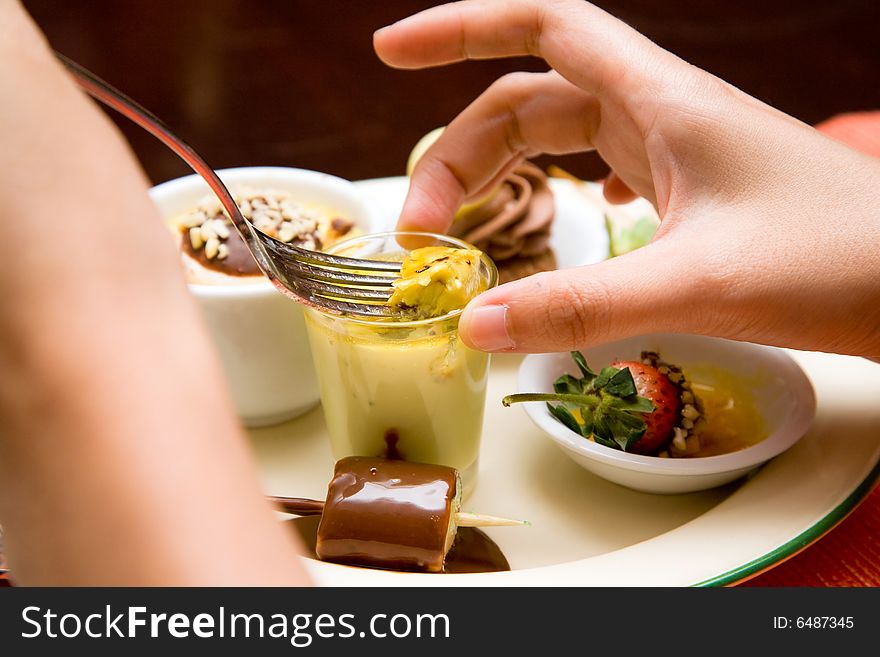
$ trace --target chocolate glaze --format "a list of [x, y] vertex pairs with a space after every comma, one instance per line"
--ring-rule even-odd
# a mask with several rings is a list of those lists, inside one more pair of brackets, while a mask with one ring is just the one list
[[227, 221], [230, 232], [230, 237], [222, 241], [229, 249], [228, 257], [222, 259], [216, 258], [208, 259], [203, 248], [197, 250], [192, 248], [191, 242], [186, 231], [181, 233], [181, 248], [184, 253], [205, 268], [232, 276], [253, 276], [263, 274], [246, 245], [232, 224]]
[[[464, 527], [458, 529], [454, 544], [446, 556], [443, 573], [471, 573], [509, 571], [510, 565], [498, 545], [482, 531], [476, 528]], [[318, 559], [315, 549], [320, 518], [316, 516], [294, 518], [289, 521], [292, 529], [296, 531], [304, 544], [307, 556]]]
[[458, 473], [451, 467], [371, 457], [348, 457], [337, 461], [334, 476], [330, 483], [317, 537], [316, 552], [322, 560], [392, 569], [437, 572], [442, 570], [446, 552], [446, 542], [449, 529], [454, 520], [454, 502], [459, 485]]

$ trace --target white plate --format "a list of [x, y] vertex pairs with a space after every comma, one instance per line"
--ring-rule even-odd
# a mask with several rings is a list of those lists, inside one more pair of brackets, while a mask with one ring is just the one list
[[[355, 568], [305, 560], [316, 582], [327, 585], [398, 586], [632, 585], [669, 586], [729, 584], [749, 577], [797, 552], [839, 522], [870, 490], [877, 477], [880, 454], [880, 410], [875, 391], [880, 389], [880, 366], [859, 358], [789, 351], [811, 379], [818, 400], [816, 418], [807, 436], [745, 481], [698, 493], [664, 496], [636, 492], [591, 475], [566, 457], [528, 420], [522, 408], [501, 408], [500, 399], [517, 388], [516, 375], [522, 356], [494, 357], [488, 391], [479, 482], [467, 509], [531, 520], [531, 528], [492, 528], [487, 531], [507, 555], [513, 570], [505, 573], [446, 575], [407, 574]], [[324, 497], [333, 466], [320, 407], [289, 423], [250, 431], [264, 486], [270, 494]], [[359, 182], [371, 195], [379, 194], [393, 218], [406, 190], [405, 178]], [[597, 211], [577, 195], [558, 194], [560, 217], [596, 217]], [[556, 226], [556, 237], [564, 239], [569, 221], [564, 219]], [[856, 379], [860, 386], [846, 385]]]

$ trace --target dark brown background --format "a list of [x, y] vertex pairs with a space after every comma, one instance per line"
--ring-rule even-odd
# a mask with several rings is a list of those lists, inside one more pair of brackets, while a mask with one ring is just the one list
[[[215, 167], [267, 164], [318, 169], [353, 179], [402, 174], [410, 148], [425, 131], [446, 123], [495, 78], [511, 70], [543, 70], [542, 61], [525, 59], [470, 63], [425, 72], [400, 72], [383, 67], [371, 50], [372, 31], [436, 2], [417, 0], [135, 0], [24, 0], [54, 47], [119, 87], [160, 116]], [[837, 112], [880, 107], [880, 2], [873, 0], [744, 0], [737, 2], [718, 0], [599, 0], [599, 4], [677, 54], [803, 120], [814, 123]], [[154, 182], [188, 173], [188, 168], [149, 136], [133, 126], [120, 124]], [[554, 160], [583, 177], [597, 177], [605, 171], [594, 156], [573, 156]]]

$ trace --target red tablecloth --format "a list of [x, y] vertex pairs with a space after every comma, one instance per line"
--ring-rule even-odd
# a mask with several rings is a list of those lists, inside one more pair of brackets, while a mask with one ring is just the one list
[[742, 583], [741, 586], [802, 586], [825, 587], [880, 586], [880, 488], [875, 488], [871, 494], [843, 521], [815, 543], [786, 561]]

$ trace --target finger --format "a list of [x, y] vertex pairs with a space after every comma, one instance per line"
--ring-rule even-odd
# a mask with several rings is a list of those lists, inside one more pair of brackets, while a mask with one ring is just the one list
[[401, 230], [424, 230], [445, 233], [462, 202], [494, 187], [512, 167], [524, 158], [542, 152], [560, 154], [592, 149], [591, 137], [597, 126], [599, 107], [594, 97], [552, 72], [548, 73], [516, 73], [502, 77], [452, 121], [437, 140], [423, 155], [412, 173], [409, 191], [398, 224]]
[[612, 170], [604, 181], [603, 192], [605, 198], [609, 203], [616, 204], [626, 204], [638, 198], [638, 195]]
[[646, 84], [635, 73], [650, 64], [650, 54], [674, 58], [622, 22], [596, 7], [580, 0], [469, 0], [431, 8], [377, 31], [374, 37], [374, 47], [379, 57], [388, 65], [408, 69], [449, 64], [465, 60], [530, 55], [542, 57], [565, 77], [590, 92], [597, 93], [609, 86], [605, 83], [611, 78], [619, 91], [628, 79], [639, 85]]
[[694, 249], [676, 248], [670, 244], [675, 240], [661, 240], [633, 252], [595, 265], [539, 274], [495, 288], [479, 296], [468, 305], [461, 319], [460, 332], [465, 343], [472, 348], [492, 352], [551, 352], [572, 350], [615, 339], [657, 331], [711, 333], [718, 317], [711, 307], [718, 296], [701, 293], [706, 286], [693, 272], [702, 270], [691, 260]]

